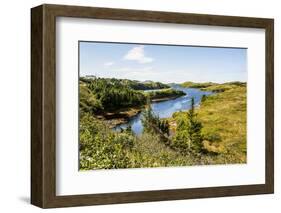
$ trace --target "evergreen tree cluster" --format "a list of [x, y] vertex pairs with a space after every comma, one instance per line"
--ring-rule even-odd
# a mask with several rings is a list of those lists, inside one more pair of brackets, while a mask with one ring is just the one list
[[111, 78], [113, 79], [98, 78], [93, 79], [80, 80], [80, 108], [84, 111], [94, 113], [99, 112], [102, 110], [108, 111], [117, 109], [144, 105], [146, 102], [146, 96], [142, 92], [135, 90], [131, 88], [126, 84], [124, 84], [122, 80]]
[[177, 124], [176, 133], [173, 139], [173, 146], [177, 149], [184, 153], [196, 153], [201, 152], [203, 147], [203, 142], [202, 144], [203, 138], [201, 132], [202, 127], [202, 123], [197, 119], [197, 113], [195, 113], [194, 98], [192, 98], [191, 101], [191, 109], [182, 117], [178, 120]]

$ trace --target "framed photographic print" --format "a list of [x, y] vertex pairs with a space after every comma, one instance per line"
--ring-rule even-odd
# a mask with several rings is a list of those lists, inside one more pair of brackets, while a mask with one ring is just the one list
[[42, 208], [154, 201], [274, 193], [274, 66], [273, 19], [193, 14], [55, 5], [42, 5], [31, 9], [31, 113], [31, 203]]

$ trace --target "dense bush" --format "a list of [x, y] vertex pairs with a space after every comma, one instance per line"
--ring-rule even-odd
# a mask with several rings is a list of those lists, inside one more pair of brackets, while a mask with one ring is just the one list
[[93, 117], [87, 113], [82, 113], [80, 120], [80, 169], [84, 170], [93, 169], [101, 169], [122, 168], [126, 168], [130, 167], [130, 160], [128, 154], [129, 150], [134, 146], [135, 140], [134, 136], [130, 134], [126, 133], [116, 133], [109, 130], [103, 122]]
[[91, 92], [91, 90], [85, 85], [81, 85], [80, 83], [79, 103], [81, 112], [82, 111], [92, 113], [101, 111], [102, 109], [103, 111], [103, 106], [101, 102], [96, 96], [95, 94]]
[[88, 113], [82, 113], [80, 120], [80, 170], [106, 169], [129, 168], [159, 167], [170, 166], [191, 165], [192, 163], [190, 159], [186, 158], [179, 153], [166, 146], [160, 138], [158, 134], [147, 132], [136, 138], [128, 129], [121, 132], [114, 132], [107, 128], [106, 124], [101, 120], [96, 119]]
[[144, 105], [146, 102], [146, 96], [141, 92], [134, 90], [125, 84], [121, 81], [117, 79], [106, 79], [102, 78], [90, 79], [86, 79], [86, 81], [83, 77], [80, 81], [80, 106], [83, 111], [96, 113], [102, 110], [108, 111], [117, 109]]

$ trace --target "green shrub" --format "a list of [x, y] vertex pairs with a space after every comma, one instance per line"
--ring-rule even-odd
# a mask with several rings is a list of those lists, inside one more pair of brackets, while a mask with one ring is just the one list
[[113, 132], [106, 127], [102, 122], [88, 114], [89, 113], [84, 113], [82, 117], [80, 117], [80, 169], [84, 170], [95, 169], [102, 169], [123, 168], [127, 168], [131, 166], [130, 161], [128, 154], [129, 150], [133, 147], [135, 142], [135, 138], [131, 134], [125, 133], [117, 133]]

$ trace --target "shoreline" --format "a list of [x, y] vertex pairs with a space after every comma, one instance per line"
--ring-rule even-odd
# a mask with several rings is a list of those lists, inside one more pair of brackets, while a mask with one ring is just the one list
[[115, 112], [107, 112], [101, 115], [97, 115], [97, 118], [101, 119], [106, 122], [109, 127], [110, 128], [114, 128], [119, 125], [122, 124], [129, 122], [129, 120], [140, 113], [142, 112], [143, 106], [141, 107], [135, 107], [120, 109]]
[[[98, 115], [97, 118], [104, 120], [111, 129], [114, 128], [119, 125], [127, 123], [134, 117], [138, 115], [146, 106], [147, 105], [142, 105], [144, 106], [127, 108], [117, 110], [114, 112], [107, 112], [102, 115]], [[155, 99], [151, 100], [151, 103], [157, 103], [175, 99], [181, 97], [181, 95], [175, 95], [177, 96], [172, 96], [168, 97]]]
[[152, 99], [151, 102], [153, 103], [162, 102], [170, 100], [173, 100], [182, 96], [184, 95], [178, 95], [174, 96], [167, 97]]

